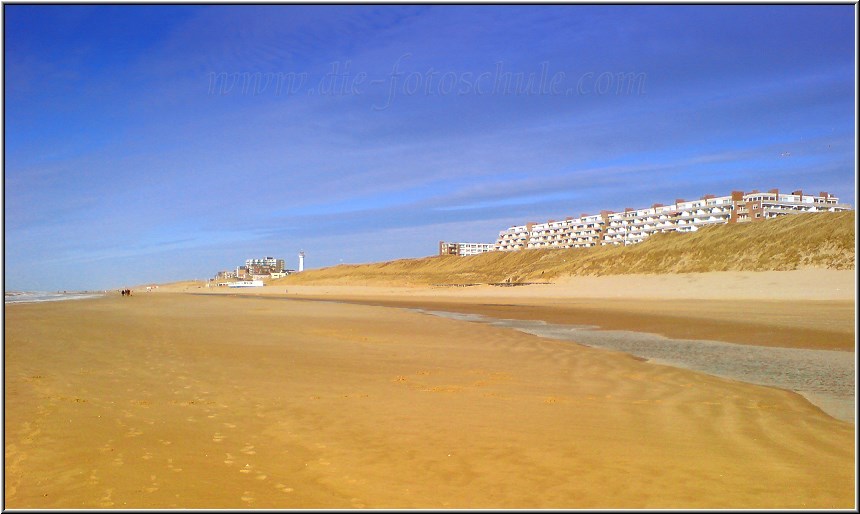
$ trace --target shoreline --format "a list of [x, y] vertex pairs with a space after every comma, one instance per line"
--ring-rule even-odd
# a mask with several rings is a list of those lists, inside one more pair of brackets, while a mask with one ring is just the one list
[[79, 300], [95, 298], [106, 296], [107, 293], [103, 291], [75, 291], [71, 292], [63, 291], [54, 292], [40, 291], [7, 291], [4, 295], [4, 305], [27, 303], [36, 303], [54, 301], [64, 301]]

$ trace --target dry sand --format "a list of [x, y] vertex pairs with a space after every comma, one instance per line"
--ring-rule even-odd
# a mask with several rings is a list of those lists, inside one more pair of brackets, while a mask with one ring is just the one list
[[657, 508], [855, 508], [854, 425], [828, 417], [796, 394], [643, 362], [623, 354], [595, 350], [499, 328], [444, 319], [383, 307], [291, 300], [274, 296], [241, 297], [140, 293], [133, 297], [5, 306], [5, 499], [7, 508]]

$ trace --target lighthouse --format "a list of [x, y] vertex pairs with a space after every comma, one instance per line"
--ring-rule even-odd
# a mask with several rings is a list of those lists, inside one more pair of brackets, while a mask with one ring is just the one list
[[304, 263], [304, 257], [305, 255], [303, 251], [300, 251], [298, 255], [299, 258], [298, 271], [299, 272], [303, 271]]

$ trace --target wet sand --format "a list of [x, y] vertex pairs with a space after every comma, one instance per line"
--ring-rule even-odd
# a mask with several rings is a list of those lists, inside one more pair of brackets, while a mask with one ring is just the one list
[[591, 277], [567, 277], [552, 284], [511, 287], [478, 286], [466, 287], [395, 287], [324, 285], [291, 285], [282, 282], [261, 288], [204, 288], [202, 284], [162, 287], [161, 291], [284, 296], [294, 298], [337, 300], [364, 304], [426, 309], [475, 314], [504, 319], [534, 320], [573, 325], [595, 325], [605, 329], [653, 333], [677, 339], [712, 340], [761, 346], [853, 351], [855, 347], [855, 272], [817, 269], [776, 272], [721, 272], [666, 275], [630, 275]]
[[827, 416], [797, 394], [650, 363], [620, 353], [598, 350], [491, 326], [433, 317], [400, 309], [266, 297], [154, 294], [89, 300], [6, 306], [5, 375], [6, 508], [833, 508], [854, 508], [854, 425]]
[[[713, 340], [761, 346], [853, 351], [855, 344], [854, 321], [854, 301], [795, 301], [763, 300], [750, 304], [727, 300], [670, 300], [580, 299], [556, 300], [533, 298], [509, 298], [500, 294], [495, 297], [482, 298], [430, 296], [424, 298], [391, 296], [337, 296], [338, 300], [369, 305], [416, 308], [483, 315], [499, 319], [540, 320], [555, 324], [594, 325], [603, 329], [647, 332], [678, 339]], [[299, 298], [332, 298], [311, 293], [296, 293]]]
[[771, 386], [799, 393], [833, 417], [854, 423], [855, 418], [855, 352], [796, 348], [785, 348], [729, 343], [717, 341], [674, 339], [642, 332], [597, 329], [593, 327], [547, 323], [543, 321], [513, 320], [501, 320], [478, 315], [416, 309], [416, 312], [509, 328], [534, 335], [582, 344], [592, 347], [624, 352], [653, 362], [700, 371], [713, 375], [749, 383]]

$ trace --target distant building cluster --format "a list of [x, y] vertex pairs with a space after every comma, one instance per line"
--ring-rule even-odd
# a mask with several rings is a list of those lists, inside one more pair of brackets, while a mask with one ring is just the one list
[[766, 193], [755, 190], [748, 193], [733, 191], [730, 195], [718, 197], [708, 194], [698, 200], [690, 201], [678, 199], [671, 205], [656, 203], [650, 207], [638, 209], [627, 208], [622, 212], [605, 211], [592, 215], [583, 213], [577, 218], [569, 217], [562, 221], [550, 220], [544, 223], [532, 223], [511, 227], [500, 232], [493, 248], [498, 251], [512, 251], [527, 248], [568, 248], [591, 247], [599, 245], [628, 245], [641, 242], [652, 234], [660, 232], [693, 232], [706, 225], [733, 223], [754, 222], [789, 214], [851, 210], [850, 206], [838, 203], [838, 198], [826, 192], [821, 192], [818, 196], [805, 194], [800, 189], [789, 194], [781, 194], [778, 189], [772, 189]]
[[285, 260], [272, 257], [265, 257], [261, 259], [247, 259], [244, 268], [251, 276], [258, 275], [269, 275], [272, 273], [283, 273], [285, 270]]
[[[284, 277], [297, 271], [285, 268], [285, 260], [272, 257], [266, 257], [259, 259], [247, 259], [244, 265], [239, 265], [233, 270], [229, 270], [219, 271], [214, 278], [218, 285], [230, 285], [230, 280], [247, 281], [261, 281], [265, 279], [272, 279]], [[302, 271], [304, 255], [302, 251], [299, 258], [299, 271]]]

